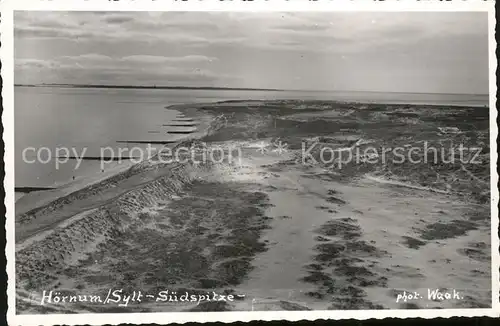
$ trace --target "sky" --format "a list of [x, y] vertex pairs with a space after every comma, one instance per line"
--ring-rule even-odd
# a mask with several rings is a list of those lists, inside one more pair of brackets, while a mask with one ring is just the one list
[[244, 12], [15, 12], [14, 19], [15, 83], [55, 83], [238, 87], [319, 90], [488, 94], [488, 29], [487, 14], [479, 12], [278, 12], [256, 13]]

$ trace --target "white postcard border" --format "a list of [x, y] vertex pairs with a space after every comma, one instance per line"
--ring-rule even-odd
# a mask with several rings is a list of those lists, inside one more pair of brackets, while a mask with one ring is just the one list
[[[2, 91], [3, 105], [2, 122], [4, 127], [3, 140], [5, 144], [5, 177], [4, 181], [5, 197], [7, 243], [6, 248], [8, 283], [8, 301], [9, 309], [7, 315], [9, 324], [40, 325], [65, 324], [69, 325], [86, 324], [92, 325], [130, 323], [156, 323], [160, 324], [194, 322], [227, 322], [262, 320], [286, 320], [291, 321], [325, 319], [363, 319], [392, 317], [399, 318], [428, 318], [461, 316], [465, 317], [484, 316], [498, 317], [500, 313], [499, 294], [499, 270], [500, 266], [498, 228], [498, 203], [499, 193], [497, 187], [498, 179], [496, 162], [498, 158], [496, 140], [498, 135], [496, 101], [496, 72], [497, 66], [495, 32], [495, 16], [494, 1], [468, 0], [444, 2], [438, 1], [398, 1], [348, 0], [322, 1], [276, 0], [270, 1], [260, 0], [250, 1], [191, 0], [187, 1], [161, 0], [122, 0], [117, 2], [101, 0], [0, 0], [1, 12], [1, 22], [0, 27], [1, 43], [0, 54], [2, 65], [3, 86]], [[16, 10], [71, 11], [311, 11], [479, 11], [488, 12], [489, 28], [489, 61], [491, 188], [492, 200], [491, 204], [492, 230], [491, 234], [492, 262], [492, 308], [480, 309], [359, 310], [345, 311], [257, 311], [253, 312], [151, 313], [83, 314], [15, 315], [15, 255], [14, 226], [14, 143], [14, 87], [13, 14]]]

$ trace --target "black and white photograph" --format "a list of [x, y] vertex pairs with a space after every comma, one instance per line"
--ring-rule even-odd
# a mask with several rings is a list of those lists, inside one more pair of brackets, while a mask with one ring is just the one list
[[449, 11], [95, 11], [16, 10], [12, 12], [13, 79], [11, 112], [12, 124], [3, 136], [14, 166], [5, 172], [12, 176], [10, 212], [13, 274], [15, 299], [15, 316], [58, 316], [81, 314], [96, 316], [108, 314], [188, 313], [199, 316], [208, 312], [237, 312], [246, 313], [299, 312], [302, 320], [315, 311], [325, 312], [322, 318], [336, 318], [337, 312], [386, 316], [417, 310], [481, 315], [490, 314], [498, 299], [498, 238], [492, 226], [497, 226], [496, 115], [491, 46], [494, 21], [487, 10]]

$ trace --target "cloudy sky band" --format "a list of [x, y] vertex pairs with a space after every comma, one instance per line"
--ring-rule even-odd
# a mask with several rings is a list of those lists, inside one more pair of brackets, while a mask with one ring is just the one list
[[466, 93], [484, 94], [488, 92], [488, 27], [487, 14], [483, 12], [289, 12], [285, 13], [275, 12], [255, 13], [239, 12], [15, 12], [14, 20], [16, 83], [38, 83], [151, 84], [164, 85], [248, 87], [317, 90], [360, 90], [404, 92]]

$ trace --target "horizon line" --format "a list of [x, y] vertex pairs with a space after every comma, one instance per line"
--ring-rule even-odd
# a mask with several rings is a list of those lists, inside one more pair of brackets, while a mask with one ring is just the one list
[[121, 85], [99, 84], [83, 84], [61, 83], [38, 83], [34, 84], [24, 83], [19, 84], [14, 84], [14, 86], [34, 87], [43, 86], [69, 86], [77, 88], [121, 88], [154, 89], [187, 89], [226, 90], [274, 91], [284, 92], [282, 91], [310, 92], [340, 92], [363, 93], [383, 93], [406, 94], [425, 94], [448, 95], [472, 95], [489, 96], [489, 93], [453, 93], [447, 92], [443, 93], [439, 92], [421, 92], [399, 91], [364, 90], [317, 90], [295, 89], [266, 88], [248, 87], [211, 86], [185, 86], [179, 85], [175, 86], [159, 85]]

